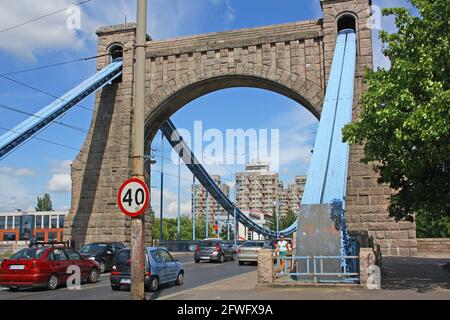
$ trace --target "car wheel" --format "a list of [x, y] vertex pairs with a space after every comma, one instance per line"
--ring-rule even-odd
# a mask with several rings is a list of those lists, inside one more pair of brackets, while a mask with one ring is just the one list
[[175, 280], [175, 285], [182, 285], [184, 281], [184, 273], [181, 271], [178, 275], [176, 281]]
[[58, 284], [58, 278], [56, 274], [52, 274], [49, 278], [47, 284], [47, 288], [50, 290], [55, 290], [57, 288]]
[[111, 289], [114, 291], [120, 291], [121, 287], [120, 285], [112, 285], [111, 283]]
[[149, 283], [148, 290], [151, 292], [156, 292], [159, 288], [159, 281], [158, 277], [153, 277], [151, 280], [150, 285]]
[[17, 287], [9, 287], [8, 289], [10, 290], [8, 291], [15, 292], [19, 291], [19, 288]]
[[195, 262], [195, 263], [199, 263], [201, 261], [196, 259]]
[[220, 263], [224, 263], [224, 256], [225, 255], [221, 254], [218, 262]]
[[106, 270], [106, 265], [104, 261], [100, 261], [99, 263], [100, 267], [100, 273], [104, 273]]
[[96, 268], [92, 268], [89, 274], [88, 278], [88, 282], [91, 283], [96, 283], [98, 280], [99, 276], [99, 272]]
[[242, 265], [240, 266], [244, 265], [244, 261], [238, 261], [239, 265]]

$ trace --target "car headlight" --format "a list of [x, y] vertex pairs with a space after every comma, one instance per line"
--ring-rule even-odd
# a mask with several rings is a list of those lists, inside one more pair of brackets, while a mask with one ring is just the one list
[[95, 257], [88, 257], [89, 260], [94, 260], [95, 262]]

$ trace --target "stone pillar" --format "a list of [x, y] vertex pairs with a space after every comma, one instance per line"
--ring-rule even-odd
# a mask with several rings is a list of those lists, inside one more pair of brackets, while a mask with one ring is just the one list
[[258, 286], [267, 286], [273, 283], [274, 276], [273, 265], [273, 253], [271, 249], [262, 249], [259, 251], [258, 258]]
[[[88, 242], [99, 241], [119, 241], [129, 244], [130, 240], [130, 219], [120, 212], [116, 199], [118, 190], [122, 182], [130, 177], [132, 142], [133, 75], [135, 35], [135, 23], [101, 28], [97, 31], [98, 39], [98, 51], [97, 70], [103, 69], [110, 61], [109, 48], [119, 45], [124, 49], [122, 75], [121, 81], [106, 86], [96, 93], [94, 111], [89, 131], [80, 152], [73, 162], [71, 171], [72, 181], [72, 204], [68, 215], [65, 220], [64, 236], [71, 235], [78, 246]], [[151, 228], [147, 228], [146, 241], [150, 242], [149, 233]]]
[[[366, 165], [360, 162], [363, 156], [363, 147], [352, 145], [350, 149], [346, 203], [346, 221], [350, 231], [368, 231], [370, 236], [379, 244], [384, 255], [414, 255], [417, 250], [417, 246], [414, 223], [406, 222], [398, 223], [388, 217], [387, 208], [392, 191], [388, 186], [377, 184], [378, 175], [372, 169], [373, 164]], [[338, 20], [346, 15], [356, 18], [357, 52], [357, 60], [355, 80], [355, 88], [353, 120], [357, 119], [360, 114], [359, 100], [364, 89], [363, 76], [364, 69], [373, 69], [371, 30], [370, 24], [371, 14], [370, 8], [372, 0], [321, 0], [323, 19], [325, 77], [327, 80], [330, 71], [336, 42]]]
[[[381, 273], [381, 269], [377, 266], [376, 261], [377, 260], [376, 255], [372, 248], [360, 248], [359, 261], [360, 284], [365, 287], [369, 288], [370, 285], [373, 284], [373, 279], [370, 278], [371, 275], [377, 276], [379, 277], [377, 281], [381, 281], [381, 274], [375, 275], [376, 268]], [[380, 286], [382, 284], [379, 282]]]

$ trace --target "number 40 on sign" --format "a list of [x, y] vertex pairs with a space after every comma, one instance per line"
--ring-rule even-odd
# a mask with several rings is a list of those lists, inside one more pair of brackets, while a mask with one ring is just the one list
[[147, 185], [141, 180], [136, 178], [132, 178], [127, 180], [123, 183], [119, 189], [117, 201], [120, 209], [124, 214], [130, 217], [136, 217], [144, 213], [147, 207], [149, 202], [149, 198], [150, 194]]

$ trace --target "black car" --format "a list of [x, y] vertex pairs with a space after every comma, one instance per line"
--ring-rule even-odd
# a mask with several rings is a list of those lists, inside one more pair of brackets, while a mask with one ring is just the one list
[[95, 242], [89, 243], [84, 245], [79, 251], [85, 259], [86, 258], [97, 261], [100, 266], [100, 270], [102, 273], [106, 271], [111, 269], [113, 265], [113, 260], [116, 253], [121, 249], [126, 248], [125, 244], [118, 242]]
[[201, 260], [212, 261], [222, 263], [226, 260], [233, 261], [236, 259], [236, 250], [233, 244], [231, 244], [219, 239], [206, 239], [199, 242], [196, 246], [194, 256], [194, 261], [198, 264]]

